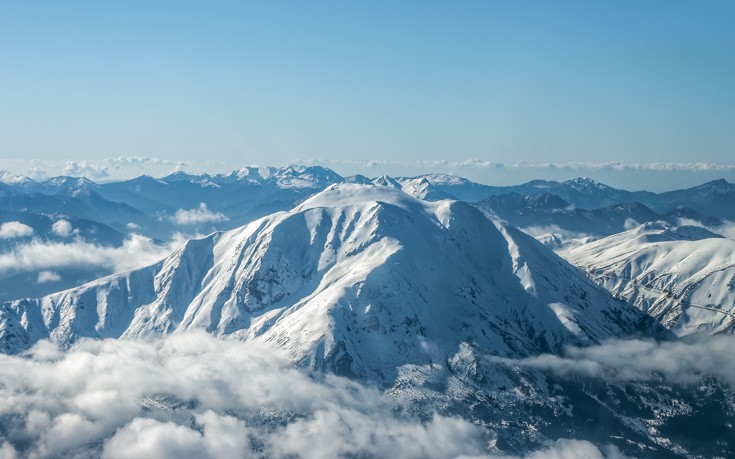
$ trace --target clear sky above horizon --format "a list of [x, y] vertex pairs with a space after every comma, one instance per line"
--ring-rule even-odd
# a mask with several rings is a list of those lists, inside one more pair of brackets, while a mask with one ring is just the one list
[[[467, 164], [506, 164], [587, 163], [594, 178], [598, 163], [735, 163], [735, 2], [717, 1], [545, 1], [265, 2], [142, 2], [10, 2], [0, 2], [0, 160], [97, 160], [125, 155], [231, 168], [244, 165], [318, 161], [349, 173], [364, 172], [379, 163], [389, 173], [403, 164]], [[734, 170], [725, 168], [721, 176], [735, 178]]]

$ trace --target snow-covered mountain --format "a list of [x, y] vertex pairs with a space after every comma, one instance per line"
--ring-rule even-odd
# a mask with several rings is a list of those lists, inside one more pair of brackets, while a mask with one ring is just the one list
[[[159, 262], [36, 299], [7, 302], [0, 305], [0, 342], [4, 353], [19, 353], [44, 337], [69, 348], [83, 338], [146, 338], [201, 329], [217, 336], [265, 344], [305, 368], [319, 381], [323, 370], [369, 382], [410, 416], [425, 420], [429, 413], [460, 417], [486, 429], [490, 450], [520, 455], [558, 438], [579, 438], [601, 445], [612, 443], [630, 455], [647, 457], [728, 456], [731, 452], [732, 392], [718, 381], [707, 378], [694, 388], [644, 371], [642, 379], [620, 379], [615, 372], [605, 374], [595, 362], [566, 357], [566, 345], [586, 346], [632, 335], [671, 337], [636, 307], [616, 299], [567, 262], [529, 236], [466, 202], [447, 200], [429, 202], [412, 197], [393, 186], [343, 184], [331, 186], [288, 211], [277, 212], [236, 229], [189, 241]], [[157, 413], [170, 413], [190, 424], [189, 407], [199, 406], [196, 397], [179, 399], [163, 390], [141, 400], [147, 408], [153, 396]], [[678, 229], [679, 239], [698, 239], [708, 234], [695, 229]], [[590, 348], [590, 354], [603, 359], [616, 342]], [[269, 422], [261, 411], [242, 414], [250, 423]], [[24, 423], [14, 418], [0, 424], [5, 430]], [[654, 346], [653, 341], [630, 340], [637, 346]], [[702, 426], [694, 434], [686, 425]], [[288, 411], [287, 419], [302, 416]]]
[[425, 202], [388, 187], [344, 184], [331, 187], [289, 211], [277, 213], [237, 229], [190, 241], [163, 261], [36, 300], [15, 301], [3, 304], [0, 337], [5, 352], [18, 352], [46, 336], [66, 347], [82, 337], [138, 337], [195, 329], [267, 342], [296, 362], [341, 373], [392, 381], [401, 365], [446, 361], [465, 343], [497, 356], [520, 356], [559, 351], [565, 344], [589, 344], [635, 332], [646, 321], [640, 311], [616, 300], [538, 242], [518, 230], [493, 221], [476, 208], [458, 201]]
[[576, 247], [571, 246], [559, 252], [569, 261], [587, 271], [589, 276], [616, 296], [630, 302], [659, 321], [678, 335], [732, 333], [735, 328], [735, 241], [714, 234], [703, 228], [687, 226], [677, 227], [660, 223], [648, 223], [636, 228]]

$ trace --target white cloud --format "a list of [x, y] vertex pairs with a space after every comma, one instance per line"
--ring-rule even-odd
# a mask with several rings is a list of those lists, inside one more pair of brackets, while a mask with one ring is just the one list
[[52, 229], [53, 233], [61, 237], [67, 237], [71, 235], [73, 231], [73, 228], [70, 222], [62, 219], [57, 221], [52, 225]]
[[727, 220], [723, 221], [722, 225], [714, 226], [710, 226], [706, 225], [699, 221], [687, 218], [680, 218], [676, 221], [678, 226], [696, 226], [704, 228], [712, 232], [723, 236], [729, 239], [735, 240], [735, 222]]
[[20, 222], [16, 221], [11, 221], [0, 224], [0, 239], [10, 239], [31, 236], [34, 232], [33, 228]]
[[591, 161], [573, 162], [528, 162], [522, 161], [510, 163], [497, 162], [492, 160], [474, 157], [470, 157], [462, 160], [448, 160], [444, 159], [407, 161], [374, 159], [362, 160], [333, 160], [312, 158], [308, 159], [295, 159], [290, 162], [311, 165], [330, 165], [334, 166], [345, 165], [371, 168], [378, 166], [393, 166], [418, 169], [427, 168], [469, 168], [507, 170], [550, 170], [599, 171], [603, 170], [620, 172], [631, 171], [684, 172], [735, 172], [735, 164], [698, 162], [694, 163], [678, 162], [625, 163], [617, 162], [595, 162]]
[[0, 253], [0, 274], [11, 272], [22, 272], [42, 270], [50, 270], [73, 267], [85, 267], [104, 268], [113, 271], [122, 271], [135, 267], [153, 263], [166, 256], [177, 246], [181, 244], [182, 240], [178, 235], [169, 244], [157, 244], [150, 238], [136, 234], [131, 234], [120, 247], [104, 246], [98, 245], [80, 240], [75, 240], [71, 242], [52, 242], [33, 240], [27, 243], [17, 245], [8, 251]]
[[634, 219], [632, 218], [627, 218], [624, 223], [624, 229], [628, 230], [636, 227], [640, 225], [641, 224]]
[[[312, 158], [290, 160], [291, 163], [337, 167], [342, 166], [367, 169], [392, 167], [402, 169], [413, 169], [420, 173], [425, 168], [494, 170], [501, 171], [525, 170], [550, 171], [604, 171], [619, 172], [642, 171], [672, 173], [677, 172], [710, 173], [735, 173], [735, 164], [727, 163], [692, 162], [666, 162], [626, 163], [610, 161], [530, 162], [523, 161], [504, 163], [487, 158], [469, 157], [464, 159], [449, 160], [445, 159], [411, 160], [382, 159], [378, 158], [361, 160]], [[96, 159], [53, 160], [35, 159], [22, 159], [0, 160], [0, 168], [14, 171], [20, 174], [35, 178], [43, 178], [54, 174], [54, 170], [62, 169], [66, 175], [81, 176], [99, 179], [111, 177], [126, 178], [139, 175], [142, 171], [164, 173], [183, 169], [210, 170], [214, 167], [226, 167], [222, 161], [183, 161], [141, 156], [118, 156]]]
[[102, 455], [102, 459], [135, 459], [147, 457], [178, 459], [182, 457], [211, 458], [243, 458], [243, 453], [249, 451], [248, 432], [243, 422], [229, 416], [220, 416], [210, 410], [195, 417], [197, 423], [203, 427], [202, 432], [171, 422], [163, 422], [146, 418], [137, 418], [119, 430], [106, 444]]
[[34, 179], [43, 179], [53, 176], [59, 175], [58, 171], [61, 170], [63, 174], [73, 176], [83, 176], [94, 180], [107, 179], [127, 179], [143, 173], [156, 176], [165, 175], [172, 172], [186, 168], [211, 169], [215, 167], [222, 168], [224, 162], [211, 160], [199, 161], [180, 161], [152, 157], [132, 156], [117, 156], [108, 158], [86, 159], [0, 159], [0, 169], [10, 170]]
[[731, 221], [725, 221], [722, 225], [715, 227], [709, 229], [727, 238], [735, 240], [735, 222]]
[[18, 455], [14, 447], [10, 443], [6, 441], [0, 445], [0, 459], [17, 459]]
[[182, 209], [177, 210], [171, 220], [178, 225], [197, 225], [227, 221], [228, 219], [224, 214], [210, 211], [205, 203], [201, 202], [198, 208], [188, 210]]
[[63, 170], [65, 175], [79, 177], [85, 177], [91, 179], [102, 179], [109, 176], [108, 168], [104, 165], [99, 164], [93, 161], [87, 160], [69, 160]]
[[21, 184], [28, 180], [28, 178], [24, 176], [14, 174], [11, 172], [3, 170], [0, 170], [0, 183], [8, 184], [13, 185], [17, 184]]
[[560, 376], [578, 375], [620, 381], [648, 381], [663, 378], [673, 383], [690, 384], [698, 382], [705, 374], [717, 377], [730, 386], [735, 388], [735, 367], [731, 350], [735, 347], [735, 335], [722, 335], [713, 337], [690, 343], [679, 341], [670, 341], [658, 342], [651, 340], [614, 340], [595, 346], [583, 348], [569, 347], [562, 356], [547, 354], [519, 360], [494, 357], [487, 359], [491, 362], [501, 363], [513, 366], [538, 369], [551, 371]]
[[[330, 374], [314, 380], [258, 344], [216, 338], [203, 333], [187, 333], [151, 341], [83, 340], [71, 351], [63, 352], [50, 343], [42, 340], [23, 356], [0, 355], [0, 410], [4, 431], [16, 433], [0, 450], [9, 457], [21, 448], [23, 457], [100, 456], [111, 459], [141, 457], [295, 457], [310, 458], [354, 456], [415, 458], [486, 457], [487, 437], [483, 428], [459, 418], [435, 415], [424, 422], [389, 408], [400, 402], [372, 388]], [[567, 457], [601, 458], [605, 456], [597, 447], [586, 441], [561, 440], [528, 457], [535, 459]]]
[[204, 334], [174, 336], [150, 343], [127, 341], [83, 341], [73, 350], [63, 354], [47, 342], [40, 343], [24, 357], [0, 356], [0, 398], [7, 401], [2, 408], [5, 415], [34, 413], [34, 422], [19, 426], [33, 441], [31, 455], [57, 456], [77, 451], [83, 456], [87, 447], [105, 439], [102, 456], [106, 458], [146, 457], [181, 457], [182, 451], [193, 457], [242, 457], [250, 454], [250, 435], [275, 458], [294, 451], [306, 458], [337, 452], [344, 454], [363, 452], [382, 457], [450, 457], [462, 454], [478, 455], [484, 451], [481, 429], [465, 420], [436, 416], [426, 423], [410, 418], [395, 417], [383, 404], [383, 396], [378, 392], [342, 378], [328, 375], [323, 382], [314, 381], [261, 346], [230, 340], [219, 340]]
[[42, 271], [38, 273], [37, 283], [56, 282], [60, 281], [61, 277], [59, 274], [52, 271]]

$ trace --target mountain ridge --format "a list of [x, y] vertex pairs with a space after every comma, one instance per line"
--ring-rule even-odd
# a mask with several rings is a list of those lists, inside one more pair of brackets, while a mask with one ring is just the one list
[[293, 361], [355, 375], [378, 375], [406, 363], [425, 363], [438, 357], [429, 348], [446, 357], [465, 339], [500, 355], [528, 355], [546, 351], [560, 351], [565, 344], [595, 343], [610, 337], [635, 333], [646, 320], [637, 310], [615, 300], [542, 245], [520, 231], [494, 222], [474, 207], [458, 201], [425, 202], [384, 186], [334, 185], [289, 211], [274, 214], [235, 230], [187, 242], [172, 255], [154, 265], [115, 275], [37, 300], [21, 300], [3, 304], [2, 340], [6, 351], [15, 352], [46, 336], [67, 347], [80, 337], [142, 337], [195, 328], [222, 336], [227, 334], [273, 343]]

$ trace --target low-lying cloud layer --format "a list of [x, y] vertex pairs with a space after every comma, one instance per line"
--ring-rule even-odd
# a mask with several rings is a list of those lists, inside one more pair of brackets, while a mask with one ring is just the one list
[[721, 335], [689, 343], [683, 341], [659, 342], [641, 339], [609, 341], [598, 346], [583, 348], [569, 347], [562, 356], [547, 354], [519, 360], [494, 357], [487, 360], [492, 363], [500, 363], [518, 367], [550, 371], [560, 376], [579, 376], [599, 378], [618, 381], [649, 381], [661, 378], [672, 383], [691, 384], [698, 382], [706, 375], [714, 376], [735, 389], [735, 359], [731, 350], [735, 348], [735, 335]]
[[[121, 458], [156, 457], [162, 458], [195, 457], [229, 458], [260, 457], [301, 457], [305, 459], [348, 456], [425, 458], [486, 457], [488, 438], [482, 428], [458, 418], [433, 415], [422, 421], [394, 414], [390, 407], [400, 402], [346, 379], [328, 375], [316, 381], [265, 349], [252, 343], [218, 339], [205, 334], [179, 334], [153, 342], [125, 341], [83, 341], [72, 351], [62, 352], [48, 342], [40, 342], [24, 356], [0, 356], [0, 457], [53, 457], [73, 453], [86, 457]], [[537, 459], [561, 457], [620, 457], [615, 449], [603, 453], [587, 441], [562, 440], [529, 457]]]

